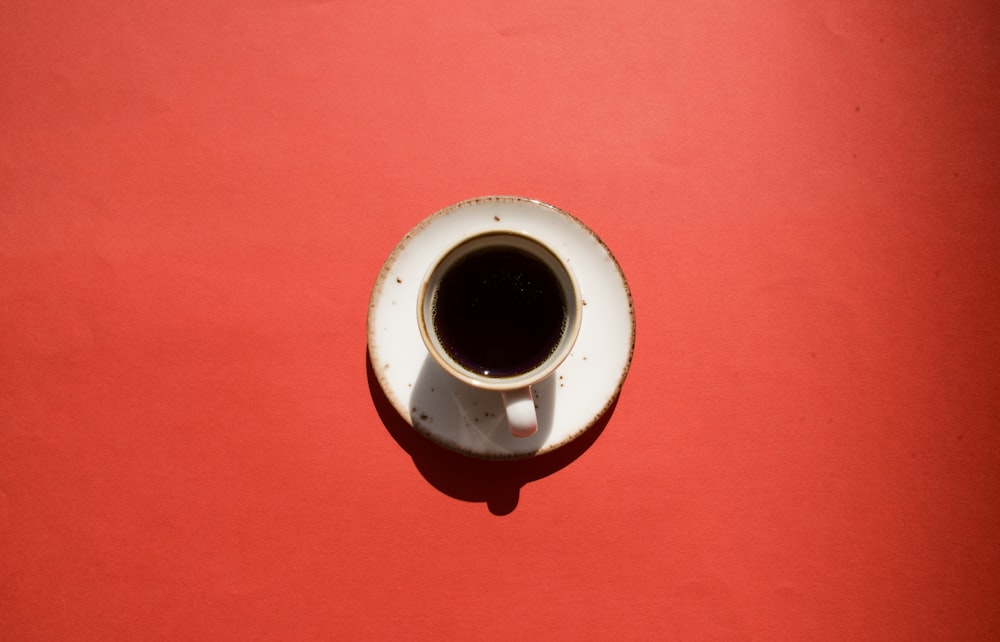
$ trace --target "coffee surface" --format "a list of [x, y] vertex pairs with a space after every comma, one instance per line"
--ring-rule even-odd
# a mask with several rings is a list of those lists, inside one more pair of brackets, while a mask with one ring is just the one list
[[502, 246], [475, 250], [455, 263], [441, 279], [433, 299], [433, 322], [434, 330], [448, 354], [458, 363], [470, 371], [493, 377], [515, 376], [532, 370], [545, 361], [558, 345], [566, 327], [566, 298], [556, 275], [542, 260], [520, 249]]

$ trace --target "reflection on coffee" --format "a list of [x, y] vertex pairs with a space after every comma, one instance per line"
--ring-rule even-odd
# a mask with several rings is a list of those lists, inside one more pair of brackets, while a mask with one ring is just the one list
[[566, 328], [567, 302], [558, 278], [544, 261], [527, 252], [511, 246], [497, 246], [475, 250], [456, 262], [442, 277], [433, 298], [433, 328], [446, 352], [460, 365], [470, 371], [493, 377], [515, 376], [536, 368], [548, 358], [558, 345]]

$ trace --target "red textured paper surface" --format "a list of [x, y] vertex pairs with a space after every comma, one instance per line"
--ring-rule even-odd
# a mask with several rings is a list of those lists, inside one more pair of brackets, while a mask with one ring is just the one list
[[[0, 636], [7, 640], [118, 639], [993, 639], [1000, 635], [998, 367], [1000, 38], [996, 8], [988, 3], [409, 3], [268, 1], [233, 3], [3, 3], [0, 13]], [[633, 290], [639, 331], [632, 369], [614, 411], [570, 451], [519, 464], [486, 464], [443, 453], [394, 420], [366, 369], [365, 322], [370, 287], [391, 247], [421, 218], [460, 199], [492, 193], [525, 195], [565, 208], [590, 225], [616, 253]]]

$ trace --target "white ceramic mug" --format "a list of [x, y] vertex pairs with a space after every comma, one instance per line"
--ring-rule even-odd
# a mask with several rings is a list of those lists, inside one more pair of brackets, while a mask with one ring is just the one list
[[537, 432], [537, 417], [531, 386], [551, 375], [571, 352], [581, 325], [581, 299], [577, 282], [570, 269], [548, 245], [520, 231], [499, 229], [470, 236], [444, 251], [428, 270], [419, 287], [417, 316], [420, 333], [430, 355], [448, 373], [461, 381], [477, 388], [497, 391], [502, 394], [511, 434], [522, 438]]

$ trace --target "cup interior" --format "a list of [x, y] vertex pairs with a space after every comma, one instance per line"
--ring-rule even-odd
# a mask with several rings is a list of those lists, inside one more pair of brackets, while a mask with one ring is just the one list
[[[430, 267], [421, 284], [418, 299], [418, 322], [422, 338], [431, 356], [448, 372], [457, 378], [475, 387], [498, 390], [511, 390], [536, 383], [554, 372], [570, 353], [579, 332], [581, 317], [581, 303], [577, 283], [570, 269], [549, 246], [521, 232], [505, 230], [488, 232], [465, 239], [444, 252], [435, 264]], [[499, 359], [516, 358], [522, 337], [500, 333], [490, 317], [490, 304], [499, 305], [500, 317], [514, 316], [519, 328], [527, 328], [529, 340], [535, 340], [535, 331], [553, 322], [553, 308], [555, 296], [559, 298], [558, 328], [542, 342], [545, 346], [540, 358], [530, 360], [530, 367], [514, 372], [477, 360], [473, 367], [462, 350], [455, 349], [463, 341], [485, 354], [493, 354]], [[524, 316], [518, 304], [492, 300], [496, 292], [523, 291], [520, 279], [525, 279], [527, 283], [544, 282], [545, 288], [528, 289], [541, 305], [524, 307]], [[495, 272], [511, 283], [502, 283], [499, 291], [485, 285]], [[493, 272], [475, 272], [479, 264], [488, 265]], [[464, 321], [466, 311], [475, 322]], [[522, 266], [528, 266], [528, 276], [523, 275]]]

